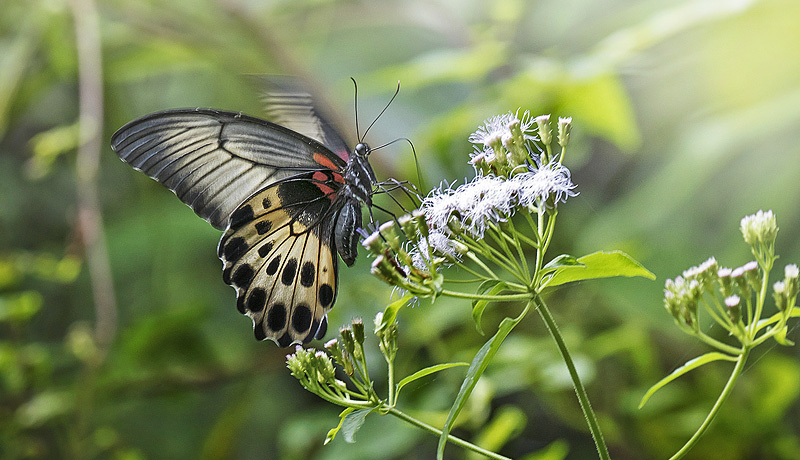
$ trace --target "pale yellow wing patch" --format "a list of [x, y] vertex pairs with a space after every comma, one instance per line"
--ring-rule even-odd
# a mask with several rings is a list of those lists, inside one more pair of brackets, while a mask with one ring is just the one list
[[260, 340], [268, 338], [285, 347], [295, 343], [304, 343], [325, 333], [326, 315], [334, 303], [337, 286], [337, 260], [331, 248], [331, 219], [319, 222], [311, 227], [304, 226], [293, 214], [306, 203], [288, 203], [280, 198], [277, 184], [258, 192], [240, 206], [231, 218], [231, 223], [220, 241], [218, 251], [224, 265], [223, 279], [237, 290], [237, 308], [253, 320], [255, 336]]

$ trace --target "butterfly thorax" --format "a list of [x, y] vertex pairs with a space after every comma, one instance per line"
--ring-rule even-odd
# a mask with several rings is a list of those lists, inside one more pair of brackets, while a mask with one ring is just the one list
[[367, 143], [359, 143], [355, 147], [344, 172], [344, 181], [343, 194], [346, 198], [355, 199], [371, 207], [371, 198], [373, 185], [377, 182], [374, 172], [368, 161], [368, 156], [371, 150]]

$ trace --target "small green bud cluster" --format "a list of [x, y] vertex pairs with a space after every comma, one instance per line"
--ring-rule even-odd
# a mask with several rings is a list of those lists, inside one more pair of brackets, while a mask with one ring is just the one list
[[[442, 235], [431, 233], [424, 214], [419, 209], [409, 214], [402, 216], [395, 221], [386, 222], [363, 240], [362, 245], [375, 256], [371, 269], [372, 274], [387, 283], [421, 297], [436, 296], [441, 292], [441, 276], [437, 272], [441, 264], [457, 262], [459, 252], [464, 249]], [[398, 225], [407, 240], [405, 244], [401, 241]]]
[[[717, 295], [721, 298], [725, 307], [724, 311], [729, 322], [721, 322], [728, 329], [742, 327], [742, 303], [750, 304], [754, 293], [757, 293], [761, 282], [761, 276], [758, 265], [754, 260], [734, 269], [719, 266], [717, 260], [712, 257], [699, 265], [685, 270], [681, 276], [666, 281], [664, 299], [665, 307], [679, 324], [695, 331], [699, 331], [698, 307], [704, 301], [704, 295], [709, 294], [712, 299], [712, 304], [719, 305]], [[712, 315], [718, 322], [722, 318]]]
[[308, 390], [320, 395], [324, 394], [333, 397], [341, 396], [346, 388], [346, 384], [342, 381], [336, 378], [334, 366], [328, 354], [322, 351], [318, 351], [314, 349], [303, 349], [301, 345], [297, 345], [295, 352], [287, 356], [287, 366], [293, 376], [298, 379], [303, 387]]
[[396, 321], [394, 321], [384, 324], [384, 312], [379, 312], [374, 319], [375, 329], [375, 333], [379, 341], [379, 346], [381, 351], [388, 361], [393, 361], [396, 356], [398, 349], [398, 325]]
[[745, 241], [751, 248], [751, 250], [759, 264], [764, 265], [764, 262], [772, 258], [774, 254], [774, 244], [777, 236], [778, 228], [776, 218], [771, 210], [766, 211], [760, 210], [755, 214], [743, 218], [739, 226]]
[[800, 287], [800, 270], [796, 264], [787, 265], [784, 270], [784, 279], [773, 284], [772, 297], [780, 314], [765, 322], [761, 318], [769, 273], [775, 261], [774, 246], [778, 229], [775, 217], [771, 211], [761, 211], [742, 219], [740, 226], [743, 237], [756, 259], [736, 268], [721, 267], [713, 257], [698, 266], [685, 270], [680, 277], [666, 281], [664, 295], [664, 305], [679, 325], [695, 334], [702, 335], [699, 327], [698, 306], [702, 305], [713, 320], [723, 326], [743, 344], [752, 343], [760, 329], [771, 326], [763, 335], [772, 335], [781, 343], [785, 343], [785, 324], [794, 309]]
[[788, 312], [795, 304], [800, 286], [798, 279], [800, 272], [797, 265], [792, 264], [786, 266], [784, 270], [784, 279], [773, 284], [773, 295], [777, 308], [782, 312]]
[[[364, 322], [358, 317], [349, 325], [340, 329], [338, 338], [333, 339], [324, 344], [325, 351], [318, 351], [312, 348], [304, 349], [298, 344], [294, 353], [287, 355], [287, 366], [294, 377], [298, 379], [304, 388], [334, 404], [347, 407], [362, 407], [366, 404], [371, 405], [376, 404], [379, 400], [375, 393], [367, 369], [367, 361], [364, 345], [366, 337]], [[393, 361], [398, 349], [398, 326], [396, 320], [383, 322], [383, 315], [379, 314], [375, 321], [375, 333], [378, 338], [381, 351], [389, 362]], [[334, 364], [338, 365], [349, 378], [356, 391], [349, 389], [347, 384], [336, 377], [336, 369]]]

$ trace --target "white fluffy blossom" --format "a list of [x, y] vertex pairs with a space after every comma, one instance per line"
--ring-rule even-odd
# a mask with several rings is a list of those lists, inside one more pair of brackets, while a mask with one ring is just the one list
[[476, 237], [482, 237], [487, 226], [494, 223], [507, 221], [518, 209], [547, 204], [557, 204], [578, 193], [573, 190], [576, 186], [571, 182], [569, 170], [561, 164], [551, 163], [541, 168], [518, 174], [509, 179], [495, 176], [476, 176], [473, 180], [454, 189], [450, 186], [444, 186], [434, 190], [424, 199], [420, 208], [425, 214], [429, 225], [433, 230], [448, 233], [448, 222], [453, 215], [462, 222], [467, 232]]

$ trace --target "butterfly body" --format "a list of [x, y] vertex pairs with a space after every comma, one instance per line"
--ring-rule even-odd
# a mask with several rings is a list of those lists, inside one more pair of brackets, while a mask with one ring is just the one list
[[361, 142], [349, 152], [340, 136], [312, 112], [311, 121], [316, 123], [315, 139], [283, 126], [237, 113], [207, 109], [177, 109], [149, 115], [124, 125], [112, 138], [112, 147], [122, 160], [165, 185], [198, 214], [224, 233], [218, 245], [218, 254], [223, 263], [223, 280], [237, 291], [237, 310], [253, 319], [255, 337], [260, 340], [270, 338], [282, 347], [323, 337], [327, 326], [326, 314], [332, 307], [338, 291], [338, 256], [349, 266], [357, 257], [357, 230], [362, 224], [362, 206], [371, 206], [375, 175], [368, 161], [369, 147]]

